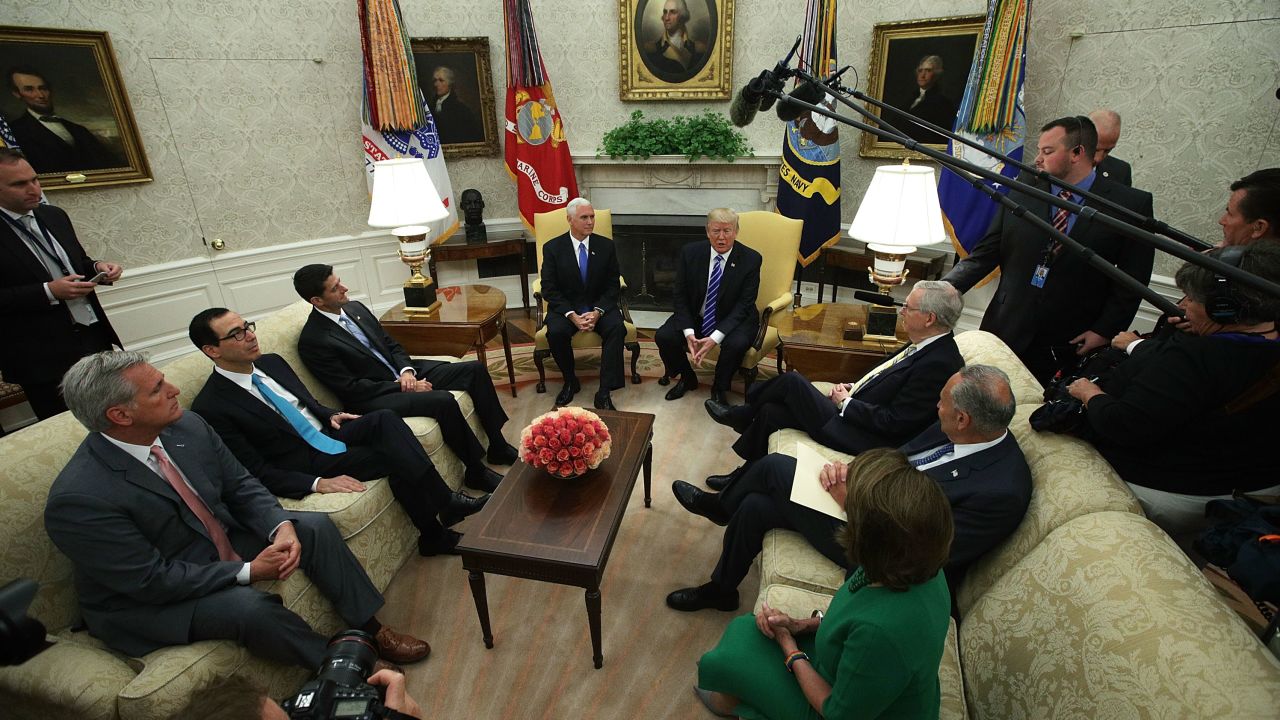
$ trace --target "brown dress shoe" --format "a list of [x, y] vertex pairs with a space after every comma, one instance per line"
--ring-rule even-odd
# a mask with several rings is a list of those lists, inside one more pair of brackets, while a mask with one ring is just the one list
[[429, 656], [431, 649], [427, 642], [408, 635], [396, 632], [384, 624], [379, 630], [375, 637], [379, 654], [382, 659], [391, 663], [402, 664], [413, 663], [424, 659]]

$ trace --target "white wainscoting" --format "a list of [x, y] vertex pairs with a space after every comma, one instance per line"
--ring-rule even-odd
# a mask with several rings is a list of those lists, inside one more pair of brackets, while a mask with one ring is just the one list
[[[158, 364], [195, 350], [187, 339], [187, 327], [192, 316], [205, 308], [219, 306], [230, 307], [249, 319], [260, 318], [299, 299], [292, 287], [292, 274], [306, 263], [329, 263], [355, 298], [380, 312], [402, 300], [401, 288], [409, 269], [399, 260], [395, 238], [379, 230], [356, 236], [340, 236], [217, 255], [210, 258], [196, 258], [126, 270], [124, 278], [114, 286], [100, 290], [100, 298], [126, 348], [148, 352]], [[481, 282], [500, 288], [507, 296], [509, 308], [522, 307], [519, 275], [479, 279], [475, 261], [439, 263], [438, 268], [440, 286]], [[486, 227], [492, 237], [520, 235], [524, 228], [517, 218], [489, 220]]]

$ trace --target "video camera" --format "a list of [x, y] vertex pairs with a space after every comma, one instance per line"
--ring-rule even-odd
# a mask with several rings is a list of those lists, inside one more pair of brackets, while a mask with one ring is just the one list
[[357, 630], [348, 630], [335, 634], [330, 640], [327, 652], [315, 677], [304, 685], [295, 696], [282, 704], [292, 720], [368, 720], [409, 718], [409, 716], [384, 706], [382, 691], [365, 681], [373, 672], [374, 665], [378, 658], [374, 637], [369, 633]]

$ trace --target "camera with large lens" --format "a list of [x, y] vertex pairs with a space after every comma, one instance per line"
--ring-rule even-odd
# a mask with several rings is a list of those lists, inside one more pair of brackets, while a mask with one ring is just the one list
[[365, 681], [372, 673], [378, 654], [374, 637], [369, 633], [357, 630], [347, 630], [334, 635], [316, 676], [302, 687], [295, 696], [284, 702], [283, 706], [293, 720], [314, 719], [371, 720], [408, 717], [398, 712], [385, 708], [380, 690]]

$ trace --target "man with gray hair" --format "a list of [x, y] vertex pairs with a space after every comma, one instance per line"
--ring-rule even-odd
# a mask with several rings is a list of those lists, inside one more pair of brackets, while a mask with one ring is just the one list
[[964, 305], [954, 287], [942, 281], [917, 281], [899, 312], [910, 343], [855, 382], [836, 384], [829, 394], [820, 393], [800, 372], [790, 372], [753, 386], [744, 405], [731, 407], [708, 399], [705, 406], [713, 419], [743, 433], [732, 448], [749, 463], [726, 475], [707, 478], [708, 485], [718, 490], [743, 473], [750, 463], [767, 455], [769, 435], [782, 428], [800, 428], [819, 443], [853, 455], [873, 447], [896, 447], [922, 431], [934, 418], [934, 409], [946, 380], [964, 364], [952, 334]]
[[[1007, 429], [1017, 407], [1005, 372], [991, 366], [970, 364], [950, 376], [935, 407], [937, 422], [899, 449], [913, 465], [939, 483], [952, 508], [955, 532], [945, 572], [953, 594], [969, 566], [1009, 536], [1020, 524], [1028, 507], [1032, 489], [1030, 470], [1014, 437]], [[723, 551], [709, 583], [672, 592], [666, 603], [675, 610], [690, 611], [711, 608], [730, 611], [738, 607], [737, 586], [745, 577], [769, 530], [777, 528], [797, 530], [824, 556], [849, 570], [845, 551], [835, 539], [835, 532], [843, 523], [835, 518], [789, 501], [797, 462], [792, 456], [773, 453], [751, 467], [744, 477], [721, 493], [707, 493], [679, 480], [676, 495], [688, 510], [726, 527]], [[848, 472], [845, 463], [836, 462], [825, 465], [818, 480], [839, 505], [843, 506]]]
[[1094, 123], [1097, 133], [1097, 141], [1094, 158], [1098, 174], [1112, 181], [1128, 186], [1132, 186], [1132, 171], [1129, 163], [1111, 155], [1121, 135], [1121, 117], [1115, 110], [1100, 108], [1090, 113], [1089, 118]]
[[619, 303], [621, 283], [620, 269], [613, 240], [594, 234], [595, 211], [585, 198], [574, 198], [565, 206], [569, 231], [545, 243], [540, 274], [542, 299], [548, 304], [545, 322], [549, 349], [566, 383], [555, 399], [555, 406], [568, 405], [582, 386], [576, 375], [572, 340], [577, 333], [594, 332], [601, 336], [600, 384], [594, 399], [596, 409], [614, 410], [610, 392], [624, 386], [623, 353], [626, 331]]
[[432, 85], [433, 95], [428, 101], [441, 143], [483, 142], [484, 138], [484, 129], [482, 123], [478, 122], [474, 112], [456, 95], [456, 72], [451, 68], [443, 65], [435, 67], [432, 73]]
[[251, 587], [251, 582], [285, 580], [300, 567], [348, 625], [374, 634], [379, 654], [386, 662], [405, 663], [423, 659], [431, 652], [428, 643], [380, 624], [374, 614], [385, 602], [327, 515], [284, 511], [268, 490], [239, 463], [208, 424], [195, 413], [185, 413], [177, 400], [178, 390], [138, 352], [102, 352], [82, 358], [67, 373], [60, 388], [70, 410], [90, 432], [50, 488], [43, 520], [50, 539], [73, 563], [81, 614], [90, 632], [117, 651], [136, 658], [160, 648], [211, 639], [235, 640], [257, 656], [314, 670], [324, 658], [328, 640], [282, 604], [281, 597]]

